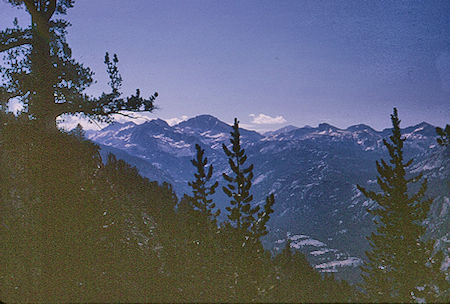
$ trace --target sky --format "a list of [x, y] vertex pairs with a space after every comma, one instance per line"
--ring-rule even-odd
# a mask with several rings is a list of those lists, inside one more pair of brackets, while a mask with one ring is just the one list
[[[323, 122], [342, 128], [361, 123], [367, 124], [378, 130], [390, 127], [390, 116], [393, 107], [397, 107], [404, 127], [425, 121], [434, 125], [445, 126], [450, 116], [450, 1], [300, 1], [261, 1], [165, 0], [161, 1], [139, 0], [77, 0], [66, 17], [72, 24], [67, 35], [75, 58], [93, 69], [97, 83], [87, 91], [95, 96], [108, 89], [107, 76], [103, 62], [105, 51], [119, 55], [119, 68], [123, 78], [123, 91], [129, 95], [139, 88], [146, 97], [156, 91], [160, 94], [156, 102], [159, 109], [139, 120], [162, 118], [173, 124], [179, 121], [202, 114], [210, 114], [230, 124], [236, 116], [244, 127], [260, 131], [277, 129], [289, 124], [300, 127], [307, 125], [315, 126]], [[11, 25], [14, 17], [18, 15], [21, 25], [26, 25], [25, 13], [0, 0], [0, 30]], [[100, 128], [94, 124], [87, 128]]]

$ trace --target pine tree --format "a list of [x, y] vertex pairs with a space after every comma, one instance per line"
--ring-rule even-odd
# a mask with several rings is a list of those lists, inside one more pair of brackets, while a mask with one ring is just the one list
[[[195, 180], [188, 183], [192, 190], [192, 195], [184, 195], [177, 208], [177, 215], [179, 216], [180, 230], [177, 234], [178, 236], [178, 248], [176, 248], [176, 260], [180, 263], [173, 263], [173, 273], [176, 274], [173, 279], [173, 285], [178, 286], [174, 289], [179, 291], [179, 301], [196, 302], [212, 302], [217, 301], [215, 291], [218, 287], [220, 279], [217, 279], [225, 274], [218, 272], [220, 261], [217, 257], [221, 247], [217, 240], [217, 218], [221, 210], [214, 211], [215, 205], [211, 197], [218, 186], [218, 182], [212, 182], [213, 170], [213, 166], [208, 164], [208, 159], [204, 156], [205, 152], [200, 145], [196, 144], [196, 157], [190, 161], [197, 170], [194, 174]], [[176, 241], [173, 245], [177, 246]]]
[[66, 39], [67, 28], [70, 24], [66, 20], [53, 18], [54, 16], [65, 15], [68, 9], [74, 6], [74, 0], [7, 0], [11, 5], [26, 9], [31, 17], [31, 25], [26, 28], [19, 27], [16, 19], [13, 27], [0, 32], [0, 52], [7, 52], [6, 65], [0, 69], [5, 82], [0, 85], [0, 107], [4, 108], [9, 99], [18, 96], [25, 106], [25, 110], [39, 125], [49, 130], [56, 130], [56, 118], [63, 114], [81, 114], [100, 121], [111, 121], [111, 114], [122, 114], [122, 110], [135, 111], [152, 111], [154, 107], [154, 101], [158, 94], [155, 93], [147, 99], [141, 97], [138, 89], [135, 95], [122, 99], [120, 90], [122, 79], [117, 69], [118, 59], [115, 54], [111, 60], [106, 52], [105, 62], [110, 79], [111, 93], [104, 93], [98, 98], [90, 97], [83, 91], [93, 83], [93, 72], [72, 58], [71, 50]]
[[380, 194], [370, 191], [358, 185], [358, 189], [368, 198], [373, 200], [378, 204], [378, 208], [368, 210], [369, 213], [375, 216], [376, 232], [371, 234], [368, 239], [372, 249], [366, 253], [368, 260], [362, 268], [363, 285], [371, 300], [383, 302], [409, 302], [421, 298], [433, 299], [434, 290], [435, 286], [431, 278], [436, 276], [428, 265], [434, 262], [432, 256], [432, 242], [422, 240], [426, 229], [423, 223], [427, 216], [432, 200], [424, 198], [427, 188], [427, 179], [422, 180], [418, 191], [411, 195], [407, 194], [410, 187], [422, 179], [422, 174], [408, 178], [406, 169], [411, 165], [413, 160], [404, 161], [403, 146], [405, 139], [401, 137], [400, 123], [396, 107], [391, 117], [393, 128], [389, 143], [387, 139], [383, 141], [388, 151], [390, 158], [388, 162], [382, 159], [376, 162], [378, 174], [377, 182], [382, 191]]
[[67, 133], [75, 137], [80, 140], [80, 141], [84, 139], [85, 133], [82, 126], [78, 123], [76, 127]]
[[196, 158], [190, 161], [197, 170], [197, 171], [194, 175], [196, 180], [188, 183], [188, 184], [192, 189], [192, 196], [187, 196], [195, 210], [197, 210], [204, 216], [206, 221], [212, 220], [211, 221], [216, 224], [217, 222], [217, 218], [220, 214], [220, 209], [214, 212], [215, 204], [209, 197], [214, 194], [218, 185], [217, 181], [209, 186], [207, 185], [211, 180], [213, 172], [213, 166], [206, 167], [208, 161], [204, 154], [205, 151], [197, 144], [195, 145], [196, 151]]
[[228, 218], [240, 232], [246, 232], [255, 220], [255, 216], [260, 208], [257, 206], [252, 208], [251, 203], [253, 199], [253, 195], [250, 194], [253, 176], [253, 164], [247, 167], [245, 165], [247, 158], [245, 154], [245, 150], [241, 147], [240, 140], [239, 123], [236, 117], [235, 119], [230, 141], [232, 145], [231, 152], [225, 144], [223, 144], [223, 150], [228, 158], [228, 162], [233, 174], [232, 176], [223, 173], [224, 179], [228, 182], [227, 186], [223, 186], [222, 188], [225, 194], [231, 199], [230, 204], [231, 206], [226, 207], [226, 210], [229, 211]]
[[223, 176], [227, 184], [222, 188], [224, 192], [230, 199], [230, 206], [226, 207], [229, 221], [224, 223], [220, 230], [221, 236], [225, 238], [227, 244], [222, 253], [226, 260], [223, 266], [224, 279], [226, 287], [229, 291], [228, 300], [233, 302], [237, 301], [244, 302], [257, 301], [264, 298], [269, 292], [273, 271], [270, 262], [270, 258], [263, 249], [260, 238], [267, 233], [267, 223], [273, 210], [274, 194], [268, 197], [261, 213], [260, 206], [252, 207], [251, 203], [254, 197], [250, 194], [253, 176], [253, 165], [246, 165], [247, 157], [244, 150], [241, 146], [240, 140], [239, 121], [235, 119], [230, 141], [232, 146], [230, 150], [224, 143], [223, 149], [228, 158], [228, 162], [232, 173], [228, 174], [224, 173]]

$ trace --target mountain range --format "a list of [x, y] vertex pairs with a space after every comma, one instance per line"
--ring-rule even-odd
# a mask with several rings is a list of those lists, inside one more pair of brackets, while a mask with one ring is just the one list
[[[376, 190], [376, 160], [389, 158], [382, 141], [390, 136], [391, 129], [379, 131], [361, 123], [344, 130], [322, 122], [318, 127], [298, 127], [290, 126], [262, 134], [240, 128], [241, 141], [248, 157], [248, 162], [255, 165], [252, 191], [255, 204], [262, 204], [266, 196], [273, 192], [276, 198], [275, 211], [268, 224], [270, 231], [263, 244], [275, 253], [283, 248], [287, 239], [291, 239], [291, 246], [305, 253], [314, 267], [322, 272], [332, 272], [351, 281], [358, 281], [358, 267], [366, 257], [364, 253], [369, 247], [365, 237], [374, 230], [373, 219], [366, 209], [375, 207], [375, 203], [365, 198], [356, 188], [357, 184]], [[194, 168], [190, 161], [195, 155], [195, 144], [201, 145], [209, 161], [214, 167], [213, 178], [223, 184], [222, 173], [230, 173], [226, 157], [222, 149], [222, 144], [229, 145], [231, 126], [210, 115], [201, 115], [171, 126], [159, 118], [139, 125], [132, 122], [112, 124], [102, 130], [85, 132], [87, 138], [100, 145], [102, 156], [111, 153], [137, 167], [141, 174], [149, 179], [172, 184], [179, 197], [191, 191], [187, 182], [193, 180]], [[405, 158], [415, 158], [410, 173], [423, 172], [429, 183], [428, 195], [434, 199], [428, 222], [428, 236], [438, 239], [437, 246], [448, 255], [449, 239], [449, 151], [436, 144], [435, 126], [423, 122], [417, 125], [401, 129], [405, 139]], [[228, 202], [220, 188], [214, 198], [218, 207], [224, 209]], [[443, 267], [448, 268], [448, 256]]]

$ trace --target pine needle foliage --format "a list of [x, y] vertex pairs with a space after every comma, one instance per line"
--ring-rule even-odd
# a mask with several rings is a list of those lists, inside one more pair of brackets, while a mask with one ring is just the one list
[[107, 52], [104, 60], [110, 80], [111, 92], [103, 93], [98, 97], [93, 97], [84, 92], [93, 82], [93, 72], [87, 67], [72, 58], [72, 52], [66, 38], [68, 28], [71, 24], [62, 18], [74, 4], [74, 0], [8, 0], [10, 4], [19, 8], [23, 8], [30, 14], [31, 22], [29, 26], [24, 28], [19, 26], [16, 18], [13, 27], [0, 31], [0, 53], [5, 54], [2, 66], [0, 66], [0, 109], [4, 109], [9, 99], [16, 97], [24, 104], [24, 111], [42, 127], [49, 130], [56, 130], [56, 119], [63, 114], [80, 114], [95, 120], [110, 122], [113, 114], [128, 115], [122, 111], [153, 111], [155, 98], [159, 95], [156, 92], [148, 98], [143, 98], [138, 89], [134, 95], [124, 98], [120, 90], [122, 79], [118, 70], [118, 59], [117, 54], [110, 58]]
[[226, 209], [229, 213], [228, 218], [235, 227], [239, 230], [245, 231], [249, 229], [255, 220], [255, 216], [259, 210], [259, 206], [253, 208], [251, 204], [253, 197], [250, 192], [253, 176], [253, 164], [246, 167], [247, 156], [245, 154], [245, 150], [241, 147], [239, 127], [239, 121], [235, 118], [230, 140], [231, 144], [231, 150], [223, 143], [223, 150], [228, 158], [228, 162], [232, 172], [230, 175], [223, 173], [223, 177], [228, 184], [222, 187], [224, 193], [230, 198], [230, 206], [226, 207]]
[[196, 150], [196, 158], [192, 159], [191, 162], [197, 171], [194, 175], [195, 180], [187, 184], [192, 188], [192, 196], [187, 196], [195, 210], [197, 210], [207, 218], [215, 223], [217, 222], [217, 218], [220, 214], [220, 209], [213, 211], [216, 206], [210, 196], [214, 195], [218, 185], [217, 181], [211, 185], [208, 186], [211, 180], [213, 172], [213, 166], [209, 165], [207, 168], [208, 161], [207, 157], [204, 157], [204, 149], [202, 149], [200, 145], [196, 144], [195, 146]]

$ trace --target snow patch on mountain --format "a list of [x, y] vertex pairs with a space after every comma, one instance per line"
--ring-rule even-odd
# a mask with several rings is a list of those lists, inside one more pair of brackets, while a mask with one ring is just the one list
[[[338, 272], [339, 268], [352, 268], [357, 267], [362, 264], [362, 260], [357, 257], [351, 256], [347, 253], [342, 252], [335, 248], [331, 248], [325, 243], [309, 236], [305, 234], [292, 234], [288, 232], [285, 239], [279, 239], [274, 242], [277, 245], [284, 244], [289, 238], [290, 242], [290, 247], [294, 249], [299, 250], [306, 254], [315, 269], [321, 272]], [[274, 251], [279, 251], [282, 249], [276, 246]]]
[[348, 259], [342, 260], [332, 261], [320, 264], [314, 267], [322, 272], [335, 272], [339, 271], [335, 268], [342, 267], [357, 267], [361, 265], [363, 261], [359, 258], [355, 257], [349, 257]]
[[322, 247], [326, 246], [326, 244], [317, 240], [312, 239], [308, 239], [306, 240], [298, 241], [291, 243], [291, 248], [294, 248], [299, 249], [302, 247], [307, 246]]
[[310, 252], [311, 255], [316, 256], [325, 254], [329, 252], [335, 252], [339, 251], [335, 249], [330, 249], [326, 248], [328, 249], [317, 250]]
[[259, 184], [260, 183], [265, 179], [268, 177], [269, 173], [265, 173], [267, 174], [261, 174], [255, 178], [254, 182], [253, 180], [253, 185]]

